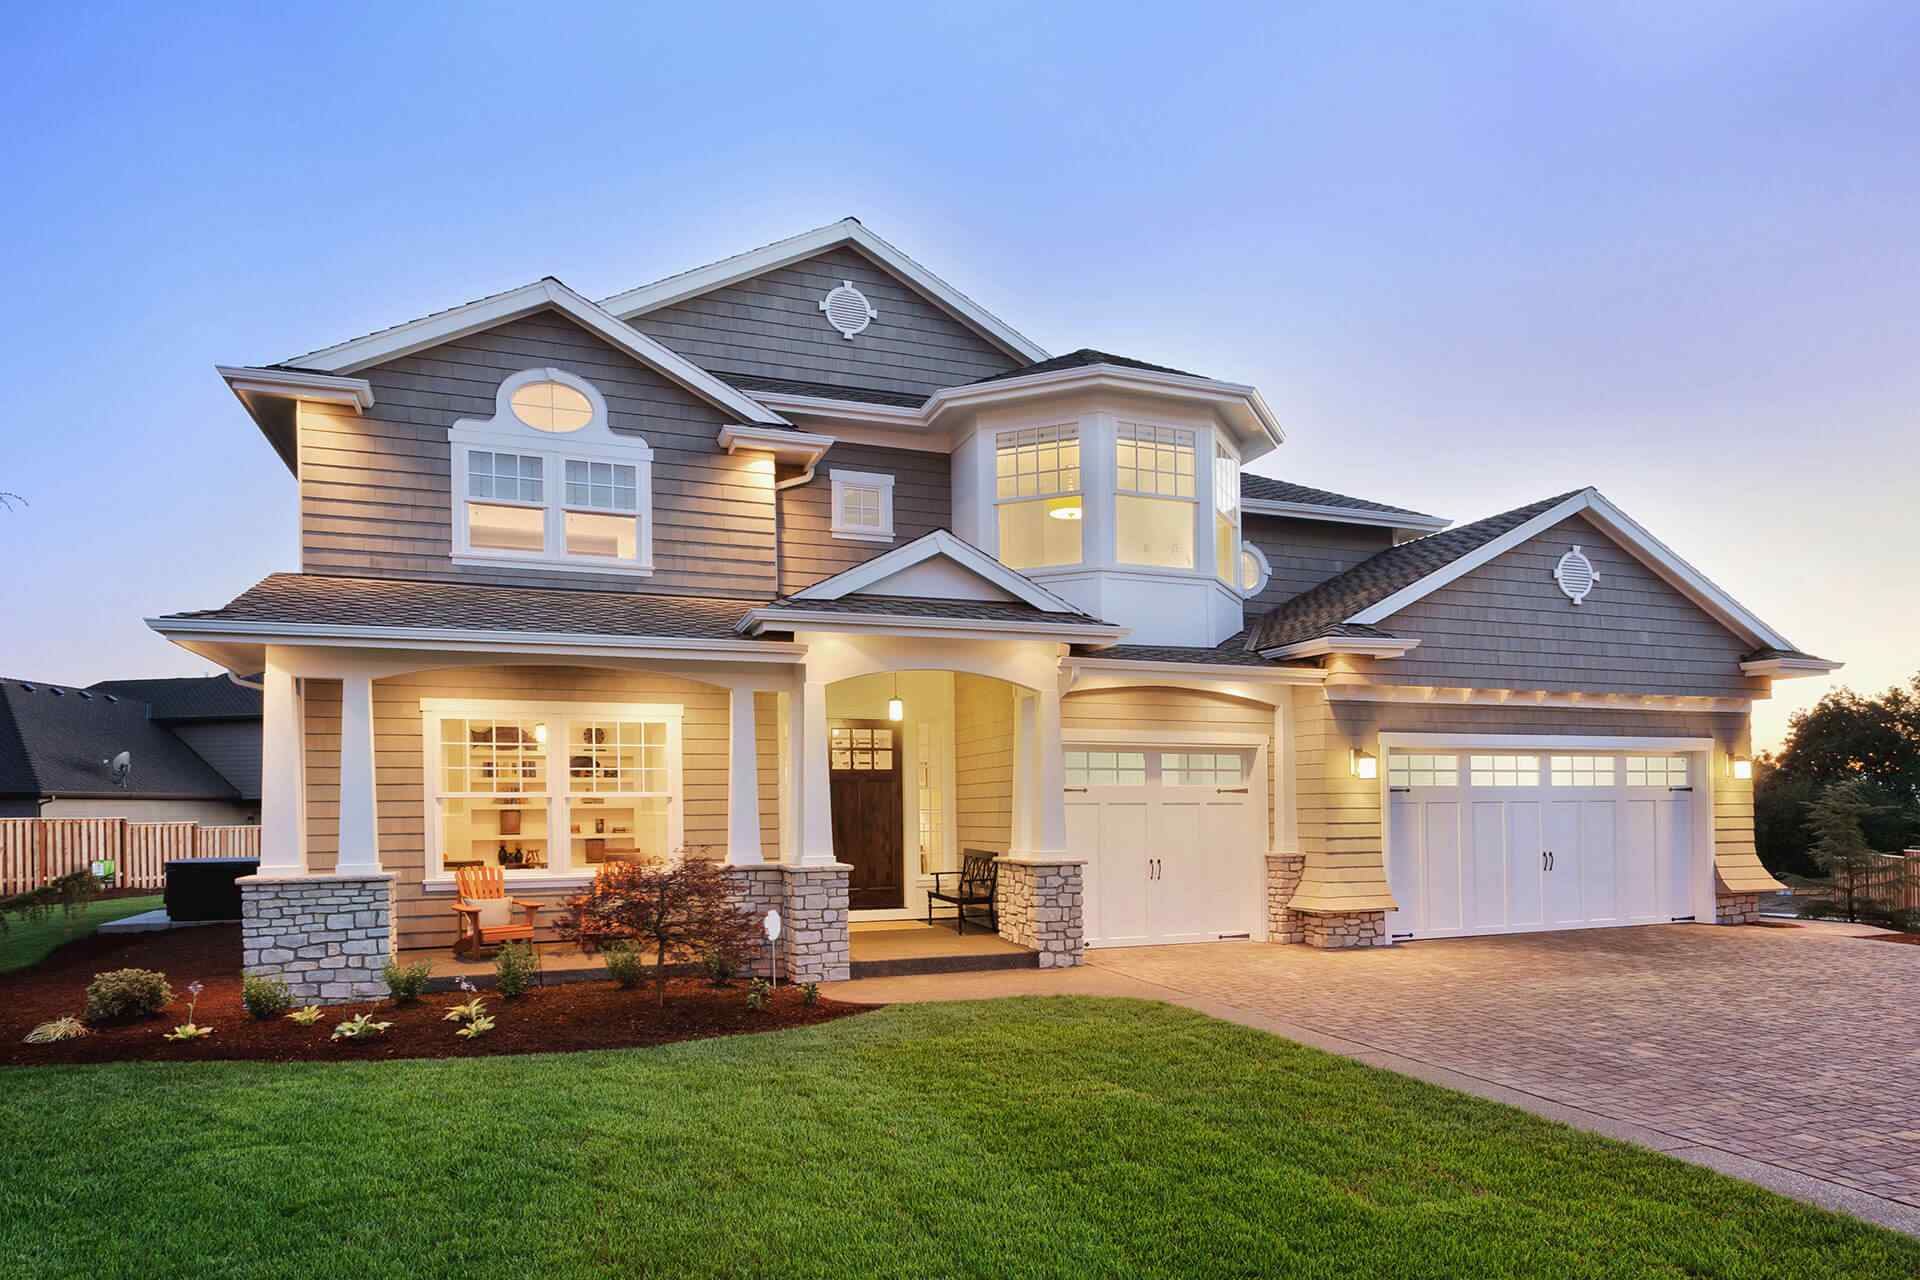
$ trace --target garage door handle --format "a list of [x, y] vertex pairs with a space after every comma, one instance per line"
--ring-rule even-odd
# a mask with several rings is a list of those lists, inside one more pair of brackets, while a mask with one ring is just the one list
[[1067, 792], [1076, 793], [1084, 793], [1088, 790], [1085, 786], [1068, 786], [1063, 789]]
[[1247, 794], [1249, 789], [1246, 787], [1216, 787], [1216, 794]]

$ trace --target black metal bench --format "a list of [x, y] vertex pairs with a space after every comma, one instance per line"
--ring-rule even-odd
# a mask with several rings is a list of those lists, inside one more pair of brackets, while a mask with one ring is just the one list
[[[987, 924], [990, 931], [997, 933], [997, 910], [995, 904], [995, 894], [997, 886], [997, 854], [989, 851], [969, 849], [963, 851], [963, 868], [958, 871], [933, 872], [934, 886], [928, 891], [927, 924], [934, 923], [933, 913], [935, 901], [950, 905], [956, 909], [955, 925], [957, 934], [963, 935], [969, 907], [985, 907]], [[951, 890], [945, 886], [948, 877], [957, 877], [957, 882]]]

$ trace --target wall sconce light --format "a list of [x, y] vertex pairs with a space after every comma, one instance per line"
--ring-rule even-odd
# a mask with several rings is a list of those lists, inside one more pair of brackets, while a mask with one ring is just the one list
[[1350, 769], [1354, 777], [1363, 780], [1373, 780], [1378, 778], [1378, 761], [1376, 756], [1372, 753], [1352, 748], [1350, 752]]
[[1750, 780], [1753, 775], [1753, 763], [1750, 757], [1743, 755], [1734, 755], [1729, 758], [1729, 768], [1731, 776], [1737, 780]]

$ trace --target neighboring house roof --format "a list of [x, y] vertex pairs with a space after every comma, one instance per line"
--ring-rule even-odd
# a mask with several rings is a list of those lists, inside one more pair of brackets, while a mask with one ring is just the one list
[[1373, 523], [1404, 528], [1443, 528], [1450, 522], [1445, 519], [1390, 505], [1258, 475], [1241, 472], [1241, 492], [1244, 509], [1251, 514], [1265, 514], [1350, 521], [1356, 516], [1382, 517]]
[[205, 720], [258, 719], [262, 716], [261, 692], [237, 683], [225, 674], [206, 677], [103, 680], [88, 687], [89, 692], [112, 694], [122, 699], [147, 703], [152, 719], [171, 722]]
[[[237, 800], [239, 791], [177, 737], [149, 717], [145, 701], [30, 680], [0, 679], [0, 794], [19, 796], [91, 796]], [[132, 768], [127, 788], [115, 786], [106, 763], [123, 750], [132, 754]]]
[[[1519, 527], [1573, 495], [1563, 494], [1388, 549], [1277, 606], [1250, 629], [1246, 643], [1251, 650], [1264, 651], [1344, 633], [1338, 629], [1369, 607], [1436, 572]], [[1369, 625], [1368, 632], [1384, 635]]]
[[1189, 377], [1205, 378], [1207, 376], [1092, 349], [1082, 348], [1066, 354], [1035, 362], [1016, 369], [974, 380], [970, 385], [1023, 377], [1075, 368], [1105, 365]]
[[988, 310], [863, 225], [856, 217], [846, 218], [707, 265], [682, 272], [602, 300], [600, 305], [623, 320], [679, 302], [848, 244], [903, 279], [977, 333], [1015, 357], [1029, 361], [1044, 360], [1048, 353]]
[[857, 388], [801, 380], [734, 373], [716, 370], [714, 375], [749, 393], [775, 393], [835, 400], [846, 400], [905, 408], [917, 408], [924, 404], [927, 397], [923, 395], [866, 388]]

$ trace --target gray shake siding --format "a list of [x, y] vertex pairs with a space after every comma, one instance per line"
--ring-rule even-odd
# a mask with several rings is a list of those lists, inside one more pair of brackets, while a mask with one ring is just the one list
[[[1737, 667], [1748, 646], [1578, 515], [1398, 612], [1382, 624], [1394, 633], [1421, 639], [1421, 646], [1405, 656], [1376, 666], [1377, 679], [1403, 684], [1686, 695], [1736, 695], [1750, 693], [1755, 685]], [[1559, 589], [1552, 572], [1560, 557], [1576, 543], [1598, 571], [1599, 582], [1581, 605], [1575, 607]]]
[[1386, 528], [1284, 518], [1249, 513], [1242, 516], [1242, 537], [1260, 548], [1272, 570], [1271, 580], [1258, 596], [1247, 602], [1246, 614], [1251, 619], [1394, 545], [1392, 531]]
[[[1027, 362], [1005, 353], [906, 284], [850, 247], [844, 246], [630, 319], [630, 324], [708, 370], [927, 395], [939, 389], [1010, 370]], [[850, 279], [880, 314], [851, 341], [832, 328], [817, 307], [825, 292]]]
[[[944, 454], [842, 443], [834, 445], [818, 468], [813, 481], [780, 493], [781, 592], [793, 592], [938, 529], [952, 527], [950, 458]], [[831, 474], [835, 469], [894, 475], [894, 542], [884, 543], [837, 539], [831, 535]]]
[[[364, 417], [307, 408], [301, 415], [302, 566], [306, 572], [710, 595], [771, 595], [774, 587], [774, 519], [772, 477], [762, 461], [719, 451], [715, 436], [731, 417], [555, 313], [546, 311], [360, 372], [374, 387], [376, 403]], [[650, 578], [454, 565], [450, 560], [452, 527], [449, 428], [458, 418], [490, 419], [499, 385], [509, 374], [534, 366], [555, 366], [591, 381], [607, 399], [612, 429], [641, 436], [653, 448], [654, 573]]]

